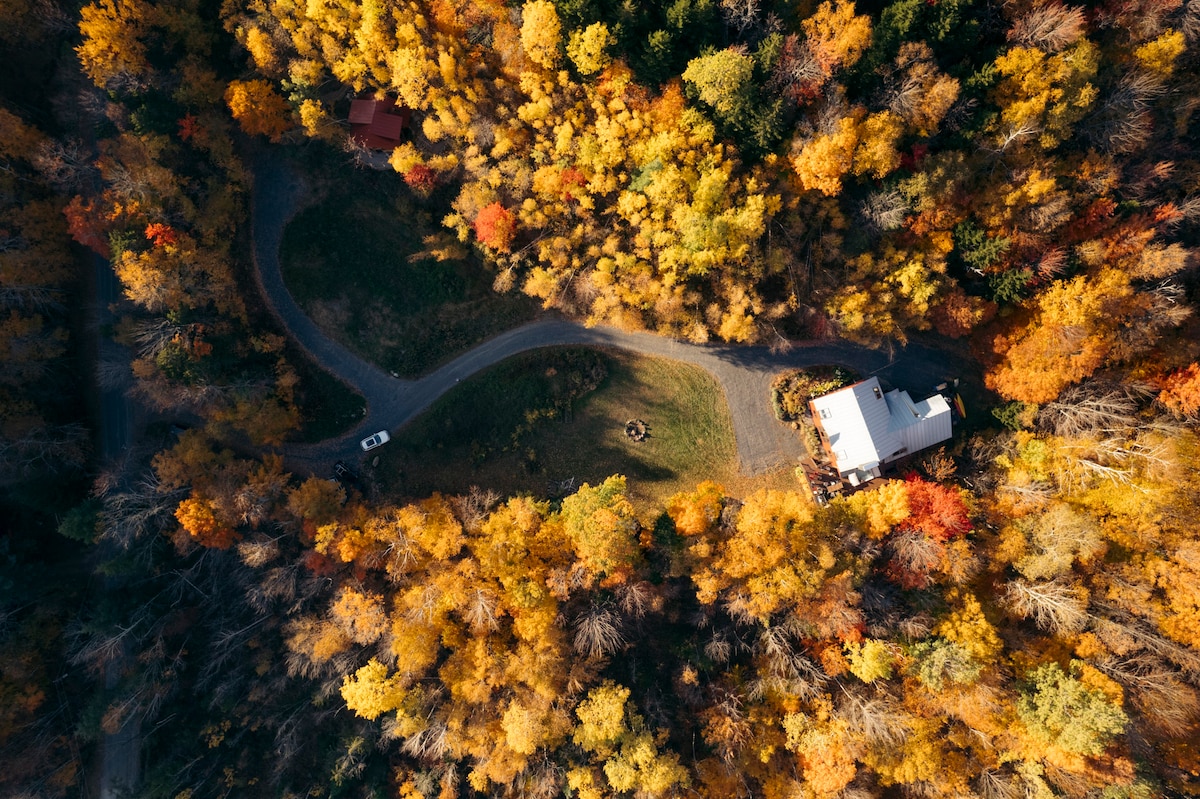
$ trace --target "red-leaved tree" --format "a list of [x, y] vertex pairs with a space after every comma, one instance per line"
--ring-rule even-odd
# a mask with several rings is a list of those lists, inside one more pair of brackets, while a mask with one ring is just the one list
[[145, 237], [157, 247], [175, 246], [178, 242], [178, 235], [174, 229], [169, 225], [162, 223], [150, 223], [145, 230]]
[[69, 233], [76, 242], [107, 258], [111, 254], [107, 237], [109, 225], [102, 211], [93, 199], [84, 200], [82, 196], [75, 196], [63, 210]]
[[515, 218], [511, 212], [505, 208], [498, 202], [493, 202], [479, 212], [474, 222], [474, 228], [478, 240], [485, 245], [500, 252], [509, 252], [515, 235]]
[[417, 164], [404, 174], [404, 180], [408, 186], [423, 197], [427, 197], [436, 186], [436, 172], [431, 168], [422, 164]]
[[955, 488], [927, 481], [914, 474], [905, 480], [910, 514], [904, 525], [922, 532], [935, 541], [943, 542], [967, 532], [970, 528], [967, 508], [959, 491]]

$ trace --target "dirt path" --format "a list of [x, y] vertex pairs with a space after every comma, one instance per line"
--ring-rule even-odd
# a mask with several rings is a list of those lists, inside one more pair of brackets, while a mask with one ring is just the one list
[[[117, 733], [105, 732], [101, 740], [98, 786], [100, 799], [115, 799], [136, 792], [141, 780], [141, 718], [135, 714], [125, 720]], [[93, 388], [98, 398], [97, 454], [99, 463], [106, 467], [123, 459], [134, 440], [134, 410], [124, 386], [107, 386], [93, 373], [96, 383]], [[94, 292], [89, 329], [94, 331], [97, 362], [107, 357], [122, 360], [127, 371], [129, 355], [114, 343], [99, 333], [101, 325], [116, 320], [108, 308], [120, 300], [120, 284], [110, 264], [103, 258], [92, 256], [92, 288]], [[106, 663], [104, 673], [104, 690], [111, 693], [117, 689], [123, 672], [129, 668], [130, 653], [123, 647], [120, 653]], [[110, 575], [103, 578], [103, 590], [108, 593], [120, 591], [124, 582], [123, 578]]]
[[290, 465], [322, 475], [336, 459], [360, 456], [358, 441], [378, 429], [397, 430], [420, 414], [458, 382], [513, 355], [542, 347], [578, 344], [613, 347], [645, 355], [665, 357], [693, 364], [713, 374], [723, 389], [732, 419], [741, 471], [752, 476], [795, 462], [803, 453], [803, 445], [793, 431], [775, 419], [770, 404], [770, 384], [773, 376], [788, 369], [825, 364], [842, 364], [864, 375], [877, 374], [896, 386], [927, 392], [950, 373], [944, 354], [916, 344], [890, 354], [846, 342], [796, 342], [784, 353], [765, 348], [696, 345], [645, 333], [633, 333], [602, 325], [591, 327], [561, 319], [536, 320], [487, 341], [419, 380], [397, 379], [365, 361], [321, 332], [296, 304], [283, 282], [278, 254], [285, 224], [296, 209], [297, 182], [277, 155], [268, 152], [256, 161], [253, 206], [254, 257], [261, 286], [269, 305], [298, 342], [322, 366], [364, 395], [368, 413], [361, 424], [342, 438], [311, 445], [290, 445], [283, 451]]

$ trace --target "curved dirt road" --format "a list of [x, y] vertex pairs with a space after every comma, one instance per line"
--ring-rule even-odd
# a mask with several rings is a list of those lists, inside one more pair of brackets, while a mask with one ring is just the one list
[[488, 340], [418, 380], [396, 379], [324, 335], [299, 307], [284, 285], [278, 256], [284, 228], [295, 209], [299, 183], [277, 156], [272, 153], [261, 156], [255, 164], [253, 211], [254, 256], [264, 296], [280, 320], [307, 352], [322, 366], [364, 395], [368, 414], [356, 428], [341, 438], [310, 445], [292, 445], [284, 449], [288, 462], [318, 474], [326, 472], [335, 459], [360, 456], [358, 441], [378, 429], [397, 430], [420, 414], [459, 381], [513, 355], [541, 347], [581, 344], [619, 348], [641, 354], [670, 358], [698, 366], [714, 376], [723, 389], [732, 420], [741, 470], [751, 476], [795, 462], [805, 451], [795, 432], [775, 419], [770, 403], [771, 378], [783, 370], [823, 364], [842, 364], [864, 375], [877, 374], [895, 386], [926, 392], [947, 376], [948, 365], [942, 352], [914, 344], [889, 354], [846, 342], [795, 342], [786, 352], [772, 352], [766, 348], [695, 345], [646, 333], [633, 333], [602, 325], [590, 328], [576, 322], [554, 319], [532, 322]]

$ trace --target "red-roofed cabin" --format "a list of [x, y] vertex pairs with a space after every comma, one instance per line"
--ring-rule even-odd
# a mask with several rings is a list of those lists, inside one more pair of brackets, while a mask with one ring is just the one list
[[393, 98], [378, 99], [366, 98], [352, 100], [349, 117], [351, 128], [351, 137], [358, 143], [370, 149], [383, 150], [391, 150], [398, 146], [404, 127], [408, 124], [412, 111], [404, 106], [398, 105]]

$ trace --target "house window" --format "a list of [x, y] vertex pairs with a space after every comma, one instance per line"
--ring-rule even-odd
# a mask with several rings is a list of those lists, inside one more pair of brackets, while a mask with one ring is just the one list
[[883, 397], [880, 388], [876, 386], [877, 387], [873, 387], [873, 392], [877, 399], [882, 399]]
[[830, 410], [826, 408], [820, 409], [820, 417], [824, 419], [829, 419], [833, 417]]

